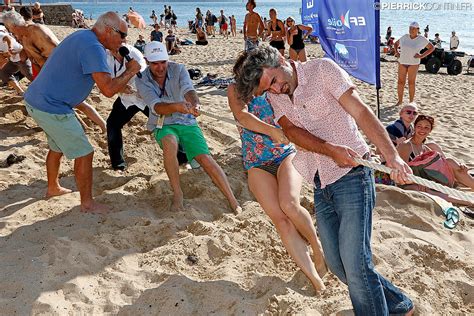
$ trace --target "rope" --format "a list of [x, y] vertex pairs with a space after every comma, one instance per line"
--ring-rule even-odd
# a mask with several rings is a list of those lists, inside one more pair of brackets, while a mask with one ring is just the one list
[[[474, 194], [460, 191], [443, 185], [433, 181], [429, 180], [413, 175], [408, 175], [408, 179], [412, 182], [448, 195], [459, 200], [466, 201], [474, 204]], [[392, 171], [392, 169], [384, 165], [379, 164], [366, 160], [359, 158], [354, 158], [355, 161], [360, 164], [378, 171], [390, 174]], [[243, 127], [241, 124], [231, 119], [219, 116], [206, 111], [200, 110], [200, 113], [206, 116], [232, 124], [238, 126]]]
[[[429, 188], [446, 194], [450, 196], [459, 200], [466, 201], [474, 204], [474, 194], [461, 191], [448, 187], [433, 181], [429, 180], [413, 175], [408, 175], [408, 179], [414, 183], [424, 186]], [[390, 174], [392, 169], [384, 165], [379, 164], [359, 158], [354, 158], [355, 161], [360, 164], [379, 171]]]
[[199, 113], [212, 118], [222, 121], [241, 127], [243, 127], [240, 123], [232, 119], [227, 118], [219, 116], [201, 109], [200, 108]]

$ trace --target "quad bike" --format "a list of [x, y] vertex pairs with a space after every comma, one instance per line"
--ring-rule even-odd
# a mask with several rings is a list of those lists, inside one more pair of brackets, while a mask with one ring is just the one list
[[[459, 75], [462, 71], [462, 62], [456, 57], [465, 57], [465, 52], [450, 51], [446, 51], [441, 48], [436, 48], [432, 53], [421, 60], [421, 64], [424, 64], [427, 72], [435, 74], [438, 72], [441, 67], [446, 67], [449, 75]], [[425, 49], [420, 52], [422, 53], [427, 50]]]

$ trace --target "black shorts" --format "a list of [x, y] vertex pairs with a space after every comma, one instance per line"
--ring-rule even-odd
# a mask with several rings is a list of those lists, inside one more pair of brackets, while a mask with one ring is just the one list
[[285, 49], [285, 45], [284, 41], [272, 41], [268, 44], [273, 47], [279, 50], [281, 49]]
[[253, 168], [257, 168], [265, 171], [271, 174], [276, 177], [277, 175], [278, 170], [281, 164], [281, 162], [279, 163], [272, 163], [268, 165], [262, 165], [256, 166]]

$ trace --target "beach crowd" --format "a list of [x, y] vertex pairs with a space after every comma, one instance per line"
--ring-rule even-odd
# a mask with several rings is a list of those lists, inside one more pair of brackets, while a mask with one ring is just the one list
[[[228, 86], [227, 94], [229, 107], [240, 127], [243, 166], [248, 175], [248, 187], [275, 226], [287, 251], [308, 278], [317, 292], [326, 288], [322, 279], [328, 270], [348, 286], [355, 315], [414, 314], [414, 304], [410, 298], [374, 269], [371, 245], [372, 211], [375, 204], [375, 183], [373, 170], [358, 164], [354, 158], [371, 160], [376, 153], [392, 171], [388, 180], [407, 189], [427, 191], [457, 203], [463, 203], [437, 192], [412, 184], [408, 179], [413, 172], [413, 162], [441, 160], [445, 163], [436, 171], [449, 177], [448, 186], [463, 185], [474, 191], [474, 180], [463, 163], [445, 156], [439, 145], [427, 139], [435, 124], [435, 118], [421, 113], [415, 101], [415, 82], [420, 60], [430, 54], [435, 46], [419, 33], [419, 23], [410, 24], [408, 34], [393, 43], [395, 55], [400, 55], [397, 108], [401, 118], [384, 128], [370, 107], [363, 102], [347, 72], [330, 59], [323, 58], [308, 60], [305, 47], [312, 32], [312, 27], [296, 23], [293, 17], [280, 18], [276, 9], [271, 9], [266, 20], [255, 11], [256, 1], [250, 0], [245, 4], [247, 12], [243, 25], [243, 50], [236, 60], [233, 70], [234, 82]], [[0, 72], [0, 79], [23, 98], [27, 112], [46, 133], [49, 149], [45, 162], [47, 173], [47, 198], [70, 193], [71, 189], [62, 186], [59, 178], [62, 156], [74, 160], [74, 173], [80, 197], [81, 212], [106, 214], [111, 207], [97, 202], [92, 195], [94, 149], [89, 141], [76, 111], [82, 112], [106, 133], [111, 168], [121, 173], [127, 169], [121, 130], [139, 111], [148, 118], [147, 128], [163, 151], [163, 163], [172, 189], [171, 210], [185, 210], [185, 198], [180, 183], [180, 164], [189, 164], [190, 168], [202, 168], [227, 199], [230, 209], [236, 214], [243, 212], [225, 173], [214, 159], [196, 118], [201, 114], [201, 102], [186, 65], [170, 61], [170, 56], [180, 53], [187, 44], [176, 37], [177, 17], [170, 6], [165, 5], [162, 14], [150, 13], [153, 29], [150, 34], [142, 34], [134, 45], [127, 43], [128, 21], [114, 12], [103, 13], [89, 29], [78, 30], [60, 42], [51, 30], [42, 23], [43, 15], [37, 11], [19, 13], [4, 8], [0, 48], [4, 62]], [[219, 15], [196, 8], [195, 20], [189, 22], [189, 30], [197, 36], [191, 44], [210, 45], [209, 36], [235, 37], [238, 31], [235, 16], [220, 10]], [[115, 102], [106, 120], [85, 100], [95, 85], [105, 97], [115, 97]], [[316, 228], [309, 212], [300, 205], [300, 194], [304, 180], [314, 186]], [[409, 103], [403, 102], [405, 80], [409, 85]], [[19, 74], [30, 82], [25, 92], [19, 82]], [[359, 128], [378, 150], [372, 153]], [[83, 17], [73, 22], [86, 27]], [[451, 49], [457, 48], [459, 41], [452, 40]], [[392, 41], [391, 29], [385, 40]], [[132, 7], [124, 17], [134, 12]]]

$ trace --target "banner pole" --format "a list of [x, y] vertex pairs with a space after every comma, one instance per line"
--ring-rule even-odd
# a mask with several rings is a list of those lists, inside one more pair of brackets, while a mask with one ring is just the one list
[[380, 121], [381, 116], [380, 115], [380, 102], [379, 93], [380, 87], [377, 87], [376, 90], [377, 106], [376, 112], [377, 116], [377, 117]]
[[380, 109], [380, 99], [379, 90], [381, 89], [380, 74], [380, 46], [381, 42], [380, 37], [380, 0], [374, 0], [374, 4], [373, 6], [374, 10], [375, 24], [375, 53], [376, 61], [375, 59], [376, 83], [377, 108], [377, 116], [379, 120], [381, 116]]

